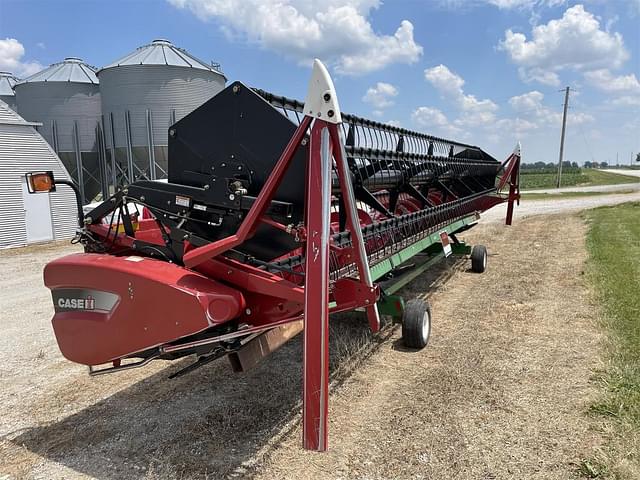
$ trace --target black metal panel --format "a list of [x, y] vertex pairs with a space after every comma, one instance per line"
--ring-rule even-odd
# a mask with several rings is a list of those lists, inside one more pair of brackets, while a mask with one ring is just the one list
[[[233, 178], [242, 181], [247, 190], [248, 195], [257, 196], [295, 130], [297, 126], [276, 110], [260, 96], [240, 82], [234, 82], [207, 102], [172, 126], [169, 131], [169, 156], [168, 175], [170, 183], [186, 185], [195, 187], [226, 190], [225, 194], [237, 196], [228, 185]], [[307, 147], [300, 147], [276, 195], [277, 200], [293, 203], [292, 215], [285, 223], [296, 223], [302, 219], [304, 202]], [[258, 231], [254, 237], [238, 249], [262, 259], [272, 259], [287, 252], [296, 247], [289, 235], [272, 227], [264, 225]], [[224, 217], [221, 227], [205, 227], [200, 223], [189, 227], [199, 235], [214, 240], [235, 233], [241, 221], [240, 216], [236, 213]]]

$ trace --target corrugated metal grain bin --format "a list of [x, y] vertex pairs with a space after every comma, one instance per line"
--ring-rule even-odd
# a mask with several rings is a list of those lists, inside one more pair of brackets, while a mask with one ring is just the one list
[[16, 84], [15, 90], [18, 112], [27, 121], [43, 123], [38, 130], [56, 152], [81, 189], [85, 204], [100, 197], [105, 187], [101, 161], [100, 132], [101, 108], [99, 84], [94, 68], [84, 63], [81, 59], [70, 57], [43, 70]]
[[70, 179], [69, 174], [51, 147], [35, 129], [38, 124], [27, 122], [11, 109], [4, 102], [0, 101], [0, 213], [0, 248], [17, 246], [46, 241], [67, 239], [73, 236], [77, 227], [77, 213], [73, 191], [65, 186], [60, 186], [55, 192], [34, 194], [28, 194], [25, 175], [29, 171], [53, 171], [56, 178]]
[[16, 105], [14, 88], [19, 79], [15, 77], [12, 73], [6, 72], [0, 72], [0, 100], [6, 103], [11, 109], [15, 111], [17, 110]]
[[100, 80], [101, 101], [110, 176], [109, 182], [120, 186], [137, 179], [153, 179], [166, 178], [167, 172], [168, 127], [192, 111], [224, 88], [226, 80], [218, 64], [207, 64], [166, 40], [154, 40], [151, 44], [140, 47], [133, 52], [99, 70], [97, 74]]

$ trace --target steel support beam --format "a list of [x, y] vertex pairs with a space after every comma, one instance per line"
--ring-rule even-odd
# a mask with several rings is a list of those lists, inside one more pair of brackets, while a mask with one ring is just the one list
[[119, 186], [117, 172], [116, 148], [115, 139], [115, 132], [113, 115], [112, 111], [109, 115], [109, 130], [111, 142], [111, 154], [110, 156], [112, 172], [112, 178], [114, 189], [114, 193], [118, 191]]
[[154, 146], [153, 133], [153, 126], [151, 110], [147, 109], [146, 112], [147, 145], [148, 150], [149, 154], [149, 175], [151, 180], [156, 180], [156, 167]]
[[128, 110], [124, 112], [125, 126], [125, 133], [127, 149], [127, 159], [128, 179], [129, 183], [133, 183], [136, 180], [134, 168], [134, 162], [132, 148], [132, 140], [130, 119], [130, 115]]
[[57, 125], [55, 118], [51, 123], [53, 124], [51, 126], [52, 130], [52, 134], [53, 148], [57, 155], [58, 154], [60, 153], [59, 148], [58, 138]]
[[88, 201], [85, 197], [85, 192], [83, 164], [80, 148], [79, 138], [78, 125], [77, 121], [74, 121], [73, 132], [74, 147], [74, 151], [76, 159], [77, 169], [77, 181], [80, 193], [80, 197], [83, 203], [83, 204]]

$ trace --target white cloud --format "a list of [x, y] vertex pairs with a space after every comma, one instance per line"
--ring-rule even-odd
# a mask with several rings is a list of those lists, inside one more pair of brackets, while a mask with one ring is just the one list
[[514, 118], [506, 118], [498, 120], [495, 125], [495, 129], [505, 134], [515, 134], [516, 137], [520, 137], [527, 132], [539, 128], [539, 125], [531, 121], [518, 117]]
[[[442, 65], [425, 70], [425, 77], [442, 95], [445, 99], [449, 99], [458, 110], [457, 118], [451, 120], [440, 110], [429, 107], [420, 107], [413, 112], [412, 119], [416, 125], [438, 135], [449, 136], [462, 140], [477, 141], [496, 141], [500, 138], [524, 138], [534, 131], [539, 130], [545, 132], [549, 129], [558, 130], [561, 123], [562, 112], [550, 108], [544, 104], [544, 94], [535, 90], [510, 98], [508, 103], [512, 111], [509, 115], [497, 117], [498, 106], [489, 99], [478, 100], [475, 96], [464, 93], [464, 79]], [[571, 111], [568, 118], [569, 125], [587, 124], [595, 121], [594, 117], [587, 113]]]
[[561, 84], [558, 74], [552, 71], [549, 71], [538, 68], [527, 69], [519, 66], [518, 71], [519, 76], [525, 83], [537, 82], [545, 85], [557, 87]]
[[383, 82], [379, 82], [374, 86], [369, 88], [362, 99], [365, 102], [370, 104], [378, 110], [380, 110], [392, 106], [394, 103], [393, 98], [398, 95], [398, 91], [396, 87], [388, 83]]
[[614, 99], [611, 103], [616, 106], [640, 106], [640, 96], [625, 95]]
[[634, 95], [640, 96], [640, 82], [634, 74], [615, 76], [607, 69], [600, 69], [597, 70], [585, 72], [584, 76], [588, 83], [597, 88], [605, 92], [614, 93]]
[[495, 113], [499, 107], [494, 102], [488, 99], [479, 100], [473, 95], [465, 94], [463, 88], [465, 81], [460, 76], [449, 70], [446, 66], [442, 64], [424, 71], [425, 79], [444, 97], [453, 101], [458, 109], [462, 111], [464, 115], [459, 118], [456, 122], [459, 126], [470, 125], [479, 125], [492, 122], [495, 118]]
[[544, 94], [536, 90], [517, 96], [512, 97], [509, 99], [509, 103], [514, 110], [521, 113], [523, 112], [536, 111], [542, 108], [542, 102], [544, 98]]
[[440, 3], [445, 6], [454, 9], [465, 9], [486, 5], [491, 5], [503, 10], [533, 10], [534, 8], [553, 7], [566, 3], [566, 0], [440, 0]]
[[539, 6], [553, 7], [559, 5], [564, 4], [566, 0], [484, 0], [488, 3], [502, 9], [508, 10], [509, 9], [527, 9], [529, 10]]
[[444, 94], [447, 94], [451, 96], [458, 96], [462, 94], [462, 88], [465, 82], [461, 77], [453, 73], [445, 65], [441, 64], [424, 71], [425, 79], [429, 82], [439, 91]]
[[402, 125], [400, 121], [398, 120], [389, 120], [385, 122], [388, 126], [389, 125], [396, 127], [401, 127]]
[[438, 109], [424, 106], [423, 106], [416, 109], [411, 116], [413, 122], [420, 127], [426, 129], [431, 134], [445, 136], [459, 135], [461, 131], [458, 127], [454, 125], [449, 121], [444, 113]]
[[307, 63], [316, 56], [332, 64], [337, 72], [347, 75], [359, 75], [379, 70], [393, 64], [411, 64], [416, 62], [423, 53], [423, 48], [414, 41], [412, 23], [404, 19], [392, 35], [385, 35], [375, 32], [368, 18], [371, 10], [379, 7], [380, 0], [244, 0], [240, 2], [232, 0], [166, 0], [177, 8], [187, 8], [202, 20], [216, 19], [221, 23], [224, 30], [233, 34], [243, 36], [246, 40], [300, 62]]
[[[509, 98], [509, 104], [518, 116], [514, 120], [522, 119], [536, 126], [533, 128], [542, 128], [546, 126], [556, 126], [560, 125], [562, 118], [562, 113], [551, 109], [543, 104], [544, 94], [536, 90], [520, 95]], [[572, 124], [581, 124], [593, 122], [595, 120], [592, 115], [582, 112], [570, 112], [568, 115], [568, 122]]]
[[13, 38], [5, 38], [4, 40], [0, 38], [0, 70], [12, 72], [15, 75], [21, 77], [27, 77], [41, 70], [43, 67], [40, 63], [32, 61], [21, 61], [25, 54], [24, 46], [17, 40]]
[[428, 107], [423, 106], [416, 109], [412, 114], [412, 119], [419, 125], [423, 127], [432, 127], [437, 126], [439, 127], [449, 125], [449, 122], [446, 116], [439, 110], [434, 108]]
[[510, 29], [505, 32], [505, 38], [499, 43], [498, 48], [506, 52], [514, 63], [521, 68], [521, 77], [550, 85], [557, 85], [559, 81], [556, 73], [564, 69], [581, 70], [603, 68], [619, 68], [630, 56], [624, 45], [623, 38], [619, 33], [603, 30], [598, 19], [591, 13], [585, 10], [583, 5], [578, 4], [566, 10], [561, 19], [553, 19], [547, 23], [533, 27], [530, 40], [522, 33], [516, 33]]

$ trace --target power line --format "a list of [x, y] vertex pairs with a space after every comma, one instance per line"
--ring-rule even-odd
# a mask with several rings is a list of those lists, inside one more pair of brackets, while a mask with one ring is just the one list
[[577, 125], [579, 129], [591, 158], [592, 162], [595, 162], [595, 158], [593, 154], [593, 152], [587, 140], [587, 138], [579, 122]]

